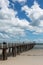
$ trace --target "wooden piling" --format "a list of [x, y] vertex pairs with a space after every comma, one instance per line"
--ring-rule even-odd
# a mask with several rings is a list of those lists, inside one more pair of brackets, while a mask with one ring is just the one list
[[12, 56], [16, 57], [16, 45], [12, 47]]
[[7, 46], [7, 43], [3, 42], [3, 45], [0, 45], [0, 49], [2, 49], [2, 58], [3, 60], [7, 60], [7, 49], [9, 49], [9, 53], [12, 53], [9, 55], [13, 55], [11, 56], [16, 57], [16, 55], [22, 53], [22, 52], [27, 51], [33, 48], [35, 44], [36, 43], [32, 44], [33, 43], [26, 44], [22, 43], [24, 44], [12, 44], [14, 43], [10, 44], [10, 42]]
[[11, 53], [11, 48], [9, 48], [9, 53]]
[[2, 58], [3, 60], [7, 60], [7, 45], [4, 41], [3, 43], [3, 47], [2, 52]]
[[17, 54], [20, 55], [20, 46], [17, 46]]

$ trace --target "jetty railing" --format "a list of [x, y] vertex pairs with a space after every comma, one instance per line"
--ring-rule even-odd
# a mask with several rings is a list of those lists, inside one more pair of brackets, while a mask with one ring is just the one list
[[9, 43], [4, 42], [2, 43], [4, 44], [0, 43], [0, 48], [2, 51], [2, 60], [7, 60], [8, 57], [7, 50], [10, 50], [8, 52], [10, 55], [10, 52], [12, 56], [15, 57], [17, 56], [15, 55], [20, 55], [20, 53], [27, 51], [33, 48], [35, 44], [36, 43], [24, 43], [20, 44], [19, 42], [19, 44], [15, 43], [16, 44], [12, 43], [11, 44]]

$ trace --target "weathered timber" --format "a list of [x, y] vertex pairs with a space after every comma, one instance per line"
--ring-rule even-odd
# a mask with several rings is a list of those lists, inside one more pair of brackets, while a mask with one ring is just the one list
[[4, 41], [3, 43], [3, 47], [2, 52], [2, 58], [3, 60], [7, 60], [7, 45]]
[[17, 54], [20, 55], [20, 46], [17, 46]]
[[14, 43], [16, 44], [12, 43], [11, 44], [9, 43], [3, 42], [3, 44], [0, 44], [0, 49], [2, 49], [2, 58], [3, 60], [7, 60], [8, 55], [7, 54], [7, 48], [8, 50], [8, 54], [13, 55], [11, 56], [16, 57], [16, 55], [18, 55], [23, 52], [27, 51], [33, 48], [35, 44], [36, 43], [26, 43], [18, 44]]
[[12, 56], [15, 56], [16, 58], [16, 45], [14, 46], [12, 46]]

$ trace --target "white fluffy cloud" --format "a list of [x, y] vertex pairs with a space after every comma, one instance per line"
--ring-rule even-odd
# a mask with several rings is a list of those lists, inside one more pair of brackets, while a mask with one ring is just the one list
[[43, 9], [40, 8], [39, 4], [35, 1], [33, 6], [30, 8], [26, 5], [23, 7], [22, 6], [22, 10], [24, 10], [25, 11], [27, 16], [31, 18], [30, 19], [33, 21], [29, 24], [34, 28], [32, 29], [36, 32], [33, 33], [43, 33]]
[[[27, 35], [25, 33], [25, 29], [27, 29], [29, 24], [29, 22], [24, 19], [22, 20], [18, 19], [20, 18], [15, 17], [17, 13], [17, 12], [10, 8], [8, 8], [9, 4], [9, 1], [7, 0], [2, 0], [4, 1], [0, 0], [1, 5], [0, 6], [1, 10], [0, 8], [0, 37], [5, 38], [11, 38], [17, 36], [22, 36]], [[20, 1], [22, 0], [18, 0]]]
[[27, 0], [12, 0], [13, 2], [17, 2], [16, 1], [20, 3], [22, 5], [24, 5], [25, 4]]
[[[42, 18], [43, 14], [43, 11], [35, 1], [34, 4], [30, 9], [26, 4], [23, 8], [22, 6], [22, 10], [24, 10], [25, 11], [27, 16], [30, 17], [31, 21], [32, 19], [32, 23], [31, 23], [25, 19], [20, 20], [18, 17], [16, 17], [17, 12], [10, 8], [8, 8], [9, 6], [9, 1], [7, 0], [2, 0], [4, 1], [0, 0], [0, 9], [1, 7], [0, 12], [0, 39], [1, 37], [4, 38], [8, 38], [8, 39], [19, 36], [25, 36], [26, 34], [25, 30], [28, 30], [33, 31], [33, 34], [40, 33], [42, 33], [43, 31], [43, 16]], [[26, 0], [13, 0], [13, 1], [26, 2]]]
[[12, 0], [14, 3], [15, 1], [22, 2], [26, 2], [26, 0]]
[[38, 3], [35, 1], [34, 0], [34, 4], [30, 9], [26, 4], [23, 8], [22, 6], [22, 10], [25, 10], [26, 13], [28, 17], [29, 17], [33, 20], [34, 19], [38, 19], [42, 14], [43, 16], [43, 9], [40, 8]]
[[36, 41], [38, 43], [43, 43], [43, 39], [42, 38], [38, 38], [33, 40]]

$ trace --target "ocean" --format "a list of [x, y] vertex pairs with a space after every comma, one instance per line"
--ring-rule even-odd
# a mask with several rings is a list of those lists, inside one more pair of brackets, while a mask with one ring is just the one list
[[43, 45], [35, 45], [33, 49], [43, 49]]
[[35, 45], [34, 48], [29, 51], [28, 55], [31, 56], [43, 56], [43, 45]]

